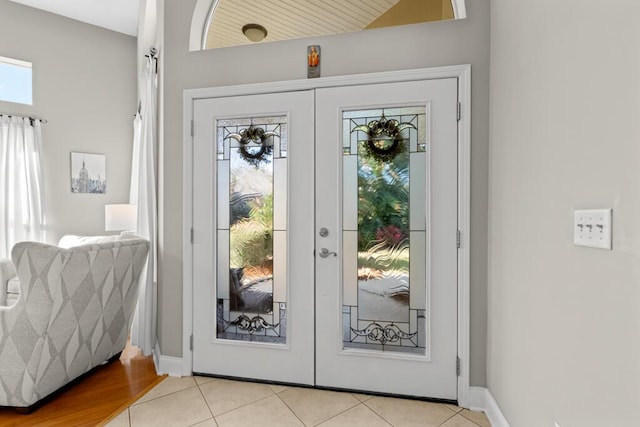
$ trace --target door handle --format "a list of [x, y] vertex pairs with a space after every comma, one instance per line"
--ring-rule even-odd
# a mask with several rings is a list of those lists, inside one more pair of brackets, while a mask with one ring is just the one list
[[322, 258], [326, 258], [332, 255], [335, 257], [337, 257], [337, 253], [332, 251], [330, 251], [326, 248], [321, 248], [319, 252], [319, 256]]

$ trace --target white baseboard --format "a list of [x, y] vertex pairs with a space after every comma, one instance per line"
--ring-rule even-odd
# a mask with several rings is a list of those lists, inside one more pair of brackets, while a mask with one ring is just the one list
[[158, 343], [156, 343], [155, 349], [153, 353], [155, 368], [158, 375], [162, 375], [167, 374], [173, 377], [180, 377], [184, 376], [183, 371], [183, 362], [182, 358], [178, 357], [166, 356], [162, 355]]
[[485, 412], [486, 406], [486, 394], [488, 393], [488, 389], [481, 387], [469, 386], [468, 405], [468, 409], [475, 411], [480, 411]]
[[471, 410], [484, 412], [488, 419], [492, 427], [510, 427], [509, 423], [501, 411], [495, 399], [487, 388], [481, 387], [469, 387], [469, 409]]

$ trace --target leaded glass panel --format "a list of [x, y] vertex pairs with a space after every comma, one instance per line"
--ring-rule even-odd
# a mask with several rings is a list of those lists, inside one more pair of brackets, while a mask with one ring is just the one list
[[343, 347], [381, 351], [425, 354], [426, 346], [427, 273], [426, 269], [427, 251], [426, 188], [427, 166], [427, 116], [425, 106], [407, 106], [342, 112], [343, 178]]
[[286, 343], [287, 290], [286, 264], [287, 254], [287, 116], [227, 119], [217, 121], [216, 135], [217, 181], [217, 299], [217, 312], [216, 327], [218, 339], [276, 343]]

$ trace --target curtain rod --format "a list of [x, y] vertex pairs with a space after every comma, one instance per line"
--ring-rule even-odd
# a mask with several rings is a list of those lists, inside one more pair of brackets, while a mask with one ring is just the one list
[[32, 121], [38, 120], [45, 124], [48, 123], [48, 120], [39, 117], [33, 116], [26, 116], [21, 114], [5, 113], [0, 113], [0, 116], [11, 117], [27, 118], [31, 121], [34, 122]]
[[148, 57], [153, 59], [157, 59], [158, 54], [158, 50], [154, 47], [151, 47], [149, 50], [149, 54], [146, 54], [145, 57]]
[[145, 54], [144, 56], [150, 60], [155, 61], [155, 72], [157, 75], [158, 69], [158, 51], [155, 47], [151, 47], [149, 50], [149, 54]]

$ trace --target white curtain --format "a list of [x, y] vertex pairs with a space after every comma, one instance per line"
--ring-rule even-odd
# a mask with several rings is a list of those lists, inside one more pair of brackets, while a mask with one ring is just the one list
[[134, 120], [134, 133], [130, 198], [130, 204], [137, 204], [137, 229], [136, 234], [149, 240], [151, 245], [147, 266], [140, 279], [140, 294], [132, 328], [131, 340], [132, 344], [140, 348], [145, 355], [150, 355], [156, 344], [156, 323], [157, 247], [157, 229], [156, 150], [156, 110], [157, 84], [155, 59], [149, 58], [139, 81], [140, 95], [140, 110]]
[[0, 120], [0, 258], [8, 258], [13, 245], [19, 241], [45, 241], [45, 236], [44, 220], [45, 221], [43, 182], [41, 121], [24, 117], [8, 116], [1, 115]]

